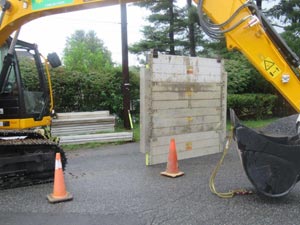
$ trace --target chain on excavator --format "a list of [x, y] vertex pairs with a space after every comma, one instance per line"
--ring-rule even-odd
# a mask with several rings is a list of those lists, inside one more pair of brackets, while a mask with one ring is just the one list
[[42, 135], [34, 131], [29, 130], [25, 131], [16, 131], [0, 130], [0, 189], [5, 189], [26, 186], [37, 184], [45, 183], [53, 181], [54, 176], [55, 154], [57, 153], [61, 153], [63, 169], [65, 168], [67, 161], [64, 151], [60, 148], [58, 144], [46, 138]]

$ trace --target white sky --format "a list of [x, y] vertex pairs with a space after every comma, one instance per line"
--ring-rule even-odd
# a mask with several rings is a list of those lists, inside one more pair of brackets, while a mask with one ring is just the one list
[[[97, 37], [103, 41], [105, 45], [112, 54], [113, 61], [120, 64], [122, 60], [121, 47], [121, 20], [120, 5], [112, 6], [74, 12], [62, 14], [52, 15], [34, 20], [26, 24], [21, 28], [20, 39], [31, 43], [37, 43], [40, 51], [45, 57], [48, 53], [57, 52], [61, 57], [65, 46], [66, 38], [71, 36], [76, 30], [84, 30], [86, 31], [93, 30], [97, 33]], [[145, 19], [147, 12], [145, 9], [128, 4], [127, 5], [128, 39], [129, 45], [140, 40], [142, 38], [141, 29], [146, 24]], [[137, 56], [129, 54], [129, 65], [138, 65]], [[178, 0], [180, 6], [183, 6], [187, 2], [184, 0]], [[263, 8], [271, 3], [263, 1]], [[276, 2], [276, 0], [270, 2]]]
[[[48, 53], [55, 52], [62, 56], [63, 51], [67, 37], [69, 37], [77, 30], [84, 30], [86, 31], [93, 30], [97, 33], [97, 37], [103, 41], [105, 45], [112, 54], [113, 61], [117, 63], [121, 64], [122, 60], [121, 35], [121, 20], [120, 5], [112, 6], [74, 12], [48, 16], [34, 20], [22, 26], [19, 39], [32, 43], [38, 44], [40, 52], [46, 57]], [[141, 8], [134, 6], [131, 4], [127, 4], [128, 42], [130, 44], [139, 41], [142, 37], [140, 30], [145, 24], [144, 19], [147, 11]], [[135, 55], [129, 55], [129, 64], [134, 65], [139, 64]]]

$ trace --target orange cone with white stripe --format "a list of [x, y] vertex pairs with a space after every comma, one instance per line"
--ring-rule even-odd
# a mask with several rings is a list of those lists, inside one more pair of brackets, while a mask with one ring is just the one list
[[161, 175], [163, 175], [168, 176], [173, 178], [184, 175], [184, 172], [179, 171], [178, 165], [177, 156], [176, 148], [175, 139], [172, 138], [170, 142], [170, 145], [168, 159], [166, 171], [162, 172], [161, 171]]
[[49, 202], [52, 203], [56, 203], [64, 201], [68, 201], [73, 199], [73, 197], [70, 193], [66, 191], [65, 181], [64, 180], [64, 176], [62, 168], [61, 157], [60, 153], [56, 153], [55, 166], [54, 182], [53, 193], [48, 195], [47, 196]]

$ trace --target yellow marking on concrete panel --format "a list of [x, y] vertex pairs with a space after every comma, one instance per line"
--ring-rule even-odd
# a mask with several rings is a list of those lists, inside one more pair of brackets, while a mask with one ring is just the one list
[[149, 164], [149, 152], [146, 152], [145, 157], [145, 163], [147, 167]]
[[186, 142], [186, 150], [188, 151], [192, 150], [192, 142]]
[[187, 87], [187, 91], [185, 93], [186, 96], [191, 97], [192, 96], [194, 91], [192, 87], [189, 87], [188, 89]]
[[193, 74], [193, 66], [187, 66], [187, 74]]
[[193, 117], [189, 116], [188, 115], [187, 120], [188, 122], [192, 122], [193, 121]]

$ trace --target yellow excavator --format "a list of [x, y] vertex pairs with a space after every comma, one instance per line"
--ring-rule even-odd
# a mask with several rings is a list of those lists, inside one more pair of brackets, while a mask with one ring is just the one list
[[[61, 152], [63, 156], [63, 167], [66, 163], [66, 158], [61, 148], [55, 143], [32, 129], [37, 127], [50, 125], [53, 103], [48, 64], [54, 67], [61, 65], [57, 55], [51, 53], [47, 59], [41, 60], [36, 45], [18, 40], [18, 34], [22, 25], [34, 19], [49, 15], [106, 6], [123, 3], [135, 2], [135, 0], [1, 0], [0, 31], [0, 72], [0, 188], [6, 188], [45, 182], [53, 178], [53, 165], [55, 152]], [[193, 0], [198, 7], [201, 28], [210, 36], [214, 38], [225, 38], [228, 50], [237, 50], [243, 53], [255, 67], [285, 98], [292, 105], [296, 111], [300, 112], [300, 103], [299, 58], [286, 44], [269, 23], [253, 0]], [[300, 168], [300, 149], [298, 136], [277, 138], [259, 134], [242, 125], [231, 109], [231, 117], [234, 128], [234, 137], [238, 145], [243, 165], [247, 176], [259, 193], [267, 196], [276, 197], [286, 195], [299, 180]], [[21, 70], [19, 64], [26, 54], [35, 60], [37, 78], [35, 87], [26, 87], [26, 72]], [[14, 38], [9, 37], [15, 32]]]
[[[22, 25], [34, 19], [49, 15], [112, 5], [121, 3], [126, 3], [128, 1], [110, 0], [2, 0], [0, 3], [1, 8], [0, 15], [0, 189], [11, 188], [48, 182], [53, 180], [55, 153], [61, 153], [63, 170], [67, 162], [65, 154], [57, 142], [52, 140], [43, 132], [38, 128], [51, 126], [51, 116], [53, 108], [53, 101], [50, 76], [49, 71], [49, 67], [57, 67], [61, 65], [59, 58], [55, 53], [50, 54], [45, 59], [38, 51], [37, 45], [18, 40], [18, 36]], [[35, 64], [35, 71], [27, 70], [26, 63]]]

